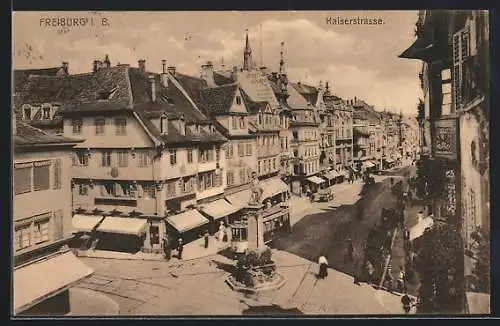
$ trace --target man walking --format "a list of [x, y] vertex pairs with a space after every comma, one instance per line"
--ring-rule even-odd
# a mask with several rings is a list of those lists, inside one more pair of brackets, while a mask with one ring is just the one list
[[401, 304], [402, 302], [404, 312], [408, 315], [411, 310], [411, 305], [412, 301], [410, 297], [405, 293], [403, 297], [401, 299]]
[[177, 247], [178, 253], [178, 259], [181, 260], [182, 258], [183, 249], [184, 245], [182, 238], [179, 238], [178, 241], [178, 249]]
[[406, 289], [405, 279], [406, 279], [405, 273], [402, 265], [400, 268], [397, 279], [397, 284], [398, 290], [401, 294], [402, 293], [407, 290]]

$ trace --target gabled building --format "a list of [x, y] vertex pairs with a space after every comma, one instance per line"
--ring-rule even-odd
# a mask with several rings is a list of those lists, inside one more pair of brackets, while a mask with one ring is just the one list
[[88, 73], [58, 77], [38, 77], [38, 82], [45, 83], [47, 78], [58, 79], [49, 82], [51, 86], [46, 90], [63, 98], [59, 112], [64, 121], [64, 135], [86, 139], [75, 147], [73, 157], [73, 208], [78, 213], [73, 222], [82, 227], [81, 232], [96, 231], [97, 238], [92, 238], [81, 246], [94, 248], [130, 250], [161, 251], [161, 239], [166, 234], [174, 238], [181, 236], [187, 241], [197, 238], [199, 230], [211, 222], [194, 209], [198, 204], [213, 200], [224, 195], [226, 159], [222, 148], [227, 139], [216, 129], [213, 121], [205, 115], [177, 80], [175, 68], [164, 65], [161, 74], [146, 71], [145, 60], [140, 60], [137, 69], [126, 65], [111, 66], [107, 59], [104, 63], [94, 62], [94, 70]]
[[75, 284], [91, 275], [93, 270], [78, 260], [73, 253], [64, 248], [73, 238], [71, 196], [71, 162], [70, 157], [73, 146], [82, 141], [47, 133], [16, 119], [16, 113], [13, 112], [12, 124], [13, 140], [13, 189], [12, 234], [13, 244], [12, 255], [14, 260], [13, 273], [13, 313], [20, 316], [27, 315], [64, 315], [80, 303], [70, 302], [69, 291]]
[[317, 176], [321, 172], [319, 163], [320, 153], [320, 133], [319, 128], [320, 122], [320, 118], [313, 105], [317, 99], [317, 95], [312, 95], [307, 100], [300, 94], [300, 90], [304, 89], [304, 86], [300, 83], [289, 85], [288, 92], [290, 95], [288, 99], [288, 104], [292, 110], [292, 119], [290, 123], [292, 134], [291, 146], [293, 153], [293, 171], [292, 184], [294, 193], [299, 193], [305, 190], [305, 187], [317, 187], [322, 179]]
[[52, 91], [54, 89], [60, 89], [59, 85], [65, 81], [65, 77], [69, 75], [69, 66], [68, 62], [63, 62], [61, 67], [57, 67], [41, 69], [14, 70], [13, 75], [13, 102], [14, 110], [18, 119], [37, 128], [50, 133], [62, 133], [62, 119], [58, 113], [61, 103], [67, 102], [66, 94], [62, 94]]

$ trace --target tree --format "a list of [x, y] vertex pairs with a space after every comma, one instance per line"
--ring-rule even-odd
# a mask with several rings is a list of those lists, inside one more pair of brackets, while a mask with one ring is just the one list
[[476, 245], [476, 251], [475, 255], [477, 260], [472, 272], [475, 277], [477, 281], [477, 286], [476, 290], [479, 292], [490, 293], [490, 287], [491, 289], [490, 280], [490, 238], [486, 231], [479, 229], [472, 233], [471, 238], [475, 241]]

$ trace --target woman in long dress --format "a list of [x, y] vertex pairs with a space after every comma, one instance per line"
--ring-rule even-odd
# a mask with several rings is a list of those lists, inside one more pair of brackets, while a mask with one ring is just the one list
[[223, 240], [225, 231], [224, 226], [221, 222], [219, 225], [218, 238], [219, 242], [222, 242]]
[[327, 277], [328, 273], [328, 262], [325, 256], [320, 256], [318, 261], [319, 265], [319, 275], [318, 273], [319, 278], [323, 279]]

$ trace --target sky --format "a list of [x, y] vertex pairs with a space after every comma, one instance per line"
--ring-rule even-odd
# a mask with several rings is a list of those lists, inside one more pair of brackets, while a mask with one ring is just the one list
[[[14, 69], [41, 68], [59, 66], [64, 61], [69, 62], [70, 73], [84, 73], [92, 70], [92, 62], [108, 54], [112, 65], [119, 63], [137, 66], [138, 59], [144, 59], [148, 70], [160, 72], [162, 59], [182, 73], [199, 77], [201, 65], [210, 59], [218, 68], [223, 62], [227, 69], [242, 65], [246, 30], [248, 30], [254, 61], [259, 66], [263, 64], [272, 71], [278, 71], [281, 42], [283, 46], [286, 69], [289, 80], [317, 86], [321, 82], [329, 81], [330, 91], [346, 100], [356, 97], [374, 106], [379, 110], [385, 109], [415, 116], [418, 99], [421, 95], [418, 76], [421, 65], [420, 61], [397, 58], [415, 39], [414, 32], [417, 11], [321, 11], [243, 12], [222, 12], [14, 12], [12, 20], [13, 64]], [[381, 19], [384, 24], [370, 25], [343, 25], [327, 23], [328, 16], [331, 22], [340, 18], [354, 19], [358, 18]], [[47, 22], [52, 18], [70, 18], [87, 24], [68, 27], [54, 26]]]

